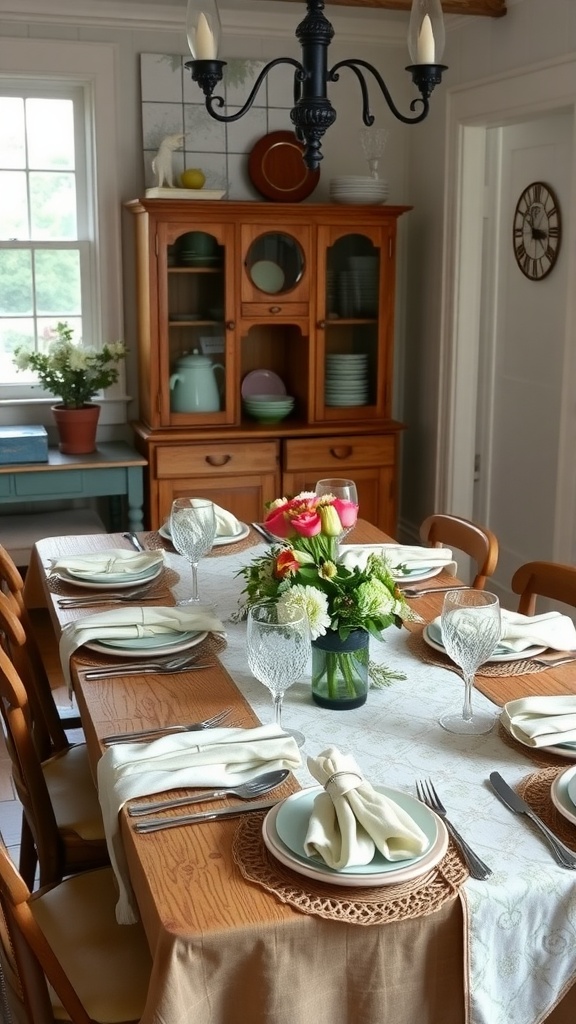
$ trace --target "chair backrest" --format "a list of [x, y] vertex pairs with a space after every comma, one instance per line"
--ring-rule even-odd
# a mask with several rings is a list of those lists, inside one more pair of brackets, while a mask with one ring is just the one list
[[511, 586], [513, 592], [520, 595], [518, 607], [518, 611], [523, 614], [530, 615], [535, 615], [537, 596], [544, 597], [576, 607], [576, 567], [559, 563], [536, 561], [523, 564], [515, 573], [512, 579]]
[[[12, 775], [17, 795], [23, 807], [23, 811], [44, 877], [49, 878], [62, 877], [64, 853], [52, 802], [34, 739], [33, 717], [26, 689], [13, 662], [4, 649], [0, 646], [0, 711], [4, 727], [6, 746], [12, 765]], [[4, 608], [5, 621], [9, 620]]]
[[[26, 672], [22, 672], [22, 661], [18, 667], [29, 695], [35, 719], [37, 743], [43, 742], [42, 759], [69, 746], [69, 741], [53, 697], [49, 679], [35, 638], [33, 629], [23, 596], [24, 583], [18, 569], [5, 548], [0, 545], [0, 599], [4, 597], [10, 608], [19, 619], [25, 632], [26, 641], [25, 656], [30, 666]], [[14, 652], [8, 644], [7, 650], [14, 659]], [[0, 603], [0, 608], [7, 606]]]
[[[57, 712], [35, 645], [31, 642], [22, 617], [15, 609], [14, 605], [4, 593], [0, 593], [0, 643], [15, 666], [28, 695], [33, 726], [34, 740], [40, 760], [45, 760], [53, 754], [66, 749], [70, 746]], [[50, 696], [46, 699], [41, 698], [46, 686]]]
[[488, 577], [494, 573], [498, 560], [498, 542], [494, 533], [489, 529], [464, 518], [445, 514], [433, 514], [425, 519], [420, 526], [420, 537], [423, 543], [436, 547], [445, 546], [458, 549], [471, 557], [476, 564], [476, 575], [472, 583], [474, 589], [483, 590]]

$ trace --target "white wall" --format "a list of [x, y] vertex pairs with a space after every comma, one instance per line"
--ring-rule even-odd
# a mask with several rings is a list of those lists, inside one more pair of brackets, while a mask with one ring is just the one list
[[[506, 118], [504, 97], [510, 88], [516, 90], [514, 119], [519, 120], [538, 112], [531, 97], [522, 111], [522, 71], [540, 65], [545, 75], [556, 76], [555, 64], [561, 56], [576, 52], [576, 4], [571, 0], [508, 0], [508, 14], [502, 19], [461, 17], [448, 34], [444, 59], [450, 70], [445, 75], [446, 88], [438, 89], [432, 114], [419, 131], [409, 135], [409, 192], [417, 197], [417, 206], [407, 225], [407, 258], [410, 292], [419, 298], [407, 303], [406, 340], [406, 367], [399, 407], [400, 417], [410, 425], [404, 440], [401, 523], [406, 534], [413, 534], [419, 521], [432, 511], [464, 511], [443, 505], [438, 473], [444, 451], [438, 451], [441, 374], [441, 356], [450, 324], [458, 268], [446, 262], [455, 243], [455, 197], [446, 187], [450, 159], [459, 160], [458, 140], [448, 134], [454, 128], [445, 121], [447, 105], [465, 89], [483, 86], [492, 81], [496, 95], [502, 82], [502, 124]], [[480, 103], [468, 123], [481, 125], [494, 122], [494, 103], [485, 117]], [[574, 194], [563, 196], [563, 206], [568, 214], [574, 205]], [[566, 104], [575, 102], [576, 81], [566, 92]]]

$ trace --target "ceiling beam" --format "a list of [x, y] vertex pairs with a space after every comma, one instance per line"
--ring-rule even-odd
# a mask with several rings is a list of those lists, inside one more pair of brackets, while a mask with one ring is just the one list
[[[453, 14], [495, 17], [503, 17], [506, 13], [506, 0], [442, 0], [442, 9], [445, 14]], [[326, 0], [328, 6], [334, 5], [339, 6], [373, 8], [387, 10], [410, 11], [413, 0]], [[293, 0], [293, 2], [301, 2], [301, 0]]]

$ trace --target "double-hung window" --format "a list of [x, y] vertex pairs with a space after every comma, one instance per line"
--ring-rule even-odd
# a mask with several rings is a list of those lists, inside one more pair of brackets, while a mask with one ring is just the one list
[[0, 351], [3, 368], [3, 381], [15, 398], [24, 396], [34, 380], [33, 371], [17, 371], [12, 360], [13, 349], [23, 344], [43, 351], [53, 338], [56, 322], [65, 320], [73, 327], [75, 337], [80, 338], [92, 319], [92, 269], [94, 265], [90, 225], [94, 220], [88, 187], [85, 104], [83, 88], [77, 86], [39, 87], [33, 83], [7, 86], [0, 81], [0, 273]]

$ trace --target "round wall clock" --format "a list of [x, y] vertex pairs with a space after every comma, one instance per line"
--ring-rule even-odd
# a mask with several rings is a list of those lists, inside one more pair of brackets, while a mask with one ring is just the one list
[[523, 189], [516, 206], [513, 224], [513, 244], [516, 261], [522, 273], [531, 280], [542, 280], [552, 271], [558, 257], [561, 241], [561, 218], [558, 202], [552, 189], [543, 182], [534, 182]]

